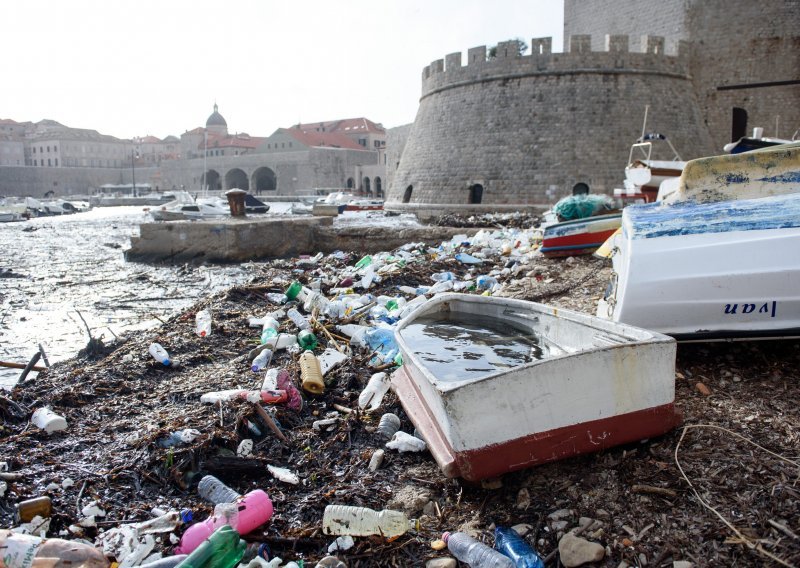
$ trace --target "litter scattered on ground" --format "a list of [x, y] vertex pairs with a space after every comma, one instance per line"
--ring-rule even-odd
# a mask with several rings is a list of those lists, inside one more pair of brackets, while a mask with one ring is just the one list
[[[101, 351], [57, 364], [0, 397], [0, 515], [4, 527], [29, 530], [28, 538], [82, 540], [90, 555], [99, 548], [123, 567], [168, 561], [175, 553], [200, 554], [210, 546], [252, 565], [288, 565], [354, 567], [435, 565], [453, 555], [443, 546], [442, 533], [462, 534], [493, 546], [495, 527], [513, 527], [546, 564], [612, 566], [797, 565], [800, 561], [800, 490], [797, 483], [800, 346], [792, 341], [680, 345], [678, 352], [675, 399], [687, 426], [661, 437], [510, 474], [478, 485], [443, 477], [385, 380], [402, 363], [386, 329], [440, 290], [513, 297], [593, 314], [610, 272], [604, 261], [592, 258], [544, 259], [537, 251], [536, 221], [516, 214], [461, 221], [486, 229], [432, 247], [416, 243], [367, 257], [347, 252], [252, 265], [252, 281], [204, 299], [152, 332], [121, 338]], [[328, 505], [369, 509], [377, 529], [391, 517], [392, 534], [351, 535], [326, 533], [322, 521]], [[25, 523], [15, 518], [21, 501], [48, 496], [51, 512]], [[210, 474], [216, 479], [239, 504], [212, 502], [200, 495], [198, 484]], [[49, 433], [31, 421], [39, 408], [61, 417]], [[300, 331], [313, 332], [313, 356], [301, 362]], [[222, 531], [226, 523], [243, 531]], [[267, 348], [271, 356], [254, 361]]]

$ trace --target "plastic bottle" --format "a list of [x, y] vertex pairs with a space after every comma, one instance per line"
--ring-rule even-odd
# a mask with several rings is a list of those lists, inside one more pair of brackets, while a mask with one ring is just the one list
[[435, 282], [450, 281], [455, 280], [455, 275], [451, 272], [443, 272], [439, 273], [435, 273], [430, 276]]
[[297, 281], [293, 281], [290, 285], [285, 291], [285, 295], [290, 301], [296, 299], [302, 290], [302, 285]]
[[206, 539], [197, 546], [176, 568], [231, 568], [237, 565], [243, 556], [247, 546], [245, 542], [240, 539], [240, 534], [229, 525], [223, 525], [218, 528]]
[[364, 337], [364, 341], [369, 348], [379, 354], [379, 359], [384, 363], [390, 363], [398, 353], [399, 349], [392, 329], [384, 328], [371, 328], [366, 331]]
[[23, 567], [37, 568], [41, 567], [54, 568], [73, 568], [79, 566], [83, 568], [107, 568], [110, 564], [101, 550], [88, 543], [55, 538], [43, 539], [32, 535], [13, 532], [9, 530], [0, 530], [0, 566], [11, 568]]
[[302, 314], [295, 308], [292, 308], [287, 311], [287, 315], [296, 326], [301, 330], [306, 330], [310, 329], [310, 324]]
[[252, 362], [251, 369], [254, 372], [258, 372], [266, 368], [271, 360], [273, 356], [272, 350], [268, 349], [264, 349], [254, 358]]
[[151, 356], [157, 361], [165, 366], [171, 365], [171, 360], [166, 350], [158, 343], [153, 343], [149, 346], [148, 350]]
[[446, 543], [451, 554], [461, 561], [473, 567], [488, 568], [515, 568], [513, 561], [508, 557], [488, 546], [478, 541], [465, 533], [460, 532], [452, 533], [446, 532], [442, 535], [442, 539]]
[[355, 264], [355, 267], [360, 269], [369, 265], [372, 263], [372, 257], [369, 255], [367, 255], [363, 257]]
[[157, 444], [161, 447], [166, 448], [192, 443], [197, 437], [201, 435], [201, 431], [194, 429], [184, 429], [172, 432], [166, 437], [158, 440]]
[[481, 275], [476, 280], [476, 285], [478, 289], [485, 290], [491, 290], [494, 286], [498, 284], [498, 281], [493, 277], [485, 275]]
[[379, 407], [385, 394], [390, 386], [389, 376], [384, 372], [380, 372], [372, 375], [362, 392], [360, 393], [358, 402], [359, 408], [364, 409], [369, 405], [369, 410], [374, 411]]
[[267, 338], [268, 339], [262, 343], [274, 351], [277, 351], [283, 349], [287, 349], [297, 344], [297, 337], [296, 335], [280, 333], [282, 334]]
[[451, 290], [454, 288], [454, 281], [442, 281], [437, 283], [428, 290], [428, 294], [435, 294]]
[[211, 334], [212, 316], [210, 310], [205, 310], [198, 311], [196, 315], [196, 331], [197, 335], [201, 337], [205, 337]]
[[508, 557], [511, 558], [516, 568], [544, 568], [544, 563], [531, 546], [513, 528], [498, 526], [495, 529], [495, 548]]
[[414, 525], [403, 512], [390, 510], [376, 511], [368, 508], [342, 505], [328, 505], [325, 509], [323, 517], [323, 533], [327, 535], [341, 535], [360, 536], [381, 535], [387, 538], [399, 536], [411, 529]]
[[466, 253], [458, 253], [455, 255], [455, 259], [465, 264], [480, 264], [484, 261]]
[[68, 426], [66, 419], [62, 416], [57, 414], [47, 407], [42, 407], [33, 412], [31, 418], [31, 422], [36, 426], [49, 434], [58, 431], [66, 429]]
[[376, 435], [383, 440], [390, 440], [399, 429], [401, 424], [400, 418], [396, 415], [392, 413], [384, 413], [381, 418], [378, 426], [376, 430]]
[[325, 387], [319, 362], [315, 355], [310, 351], [304, 351], [301, 355], [299, 360], [301, 377], [301, 386], [303, 390], [313, 394], [320, 394], [324, 392]]
[[264, 344], [268, 343], [268, 340], [274, 337], [278, 337], [279, 322], [275, 319], [269, 316], [268, 316], [263, 319], [263, 324], [261, 336], [261, 343]]
[[[247, 534], [268, 521], [273, 513], [273, 506], [269, 497], [263, 490], [257, 489], [248, 493], [233, 503], [236, 507], [238, 513], [232, 518], [227, 517], [220, 511], [215, 510], [215, 514], [204, 521], [192, 525], [184, 532], [179, 545], [174, 551], [178, 554], [189, 554], [193, 551], [219, 527], [229, 523], [240, 534]], [[231, 507], [231, 504], [223, 504], [216, 507]]]
[[200, 481], [197, 487], [198, 494], [204, 499], [214, 504], [225, 503], [231, 503], [241, 497], [239, 493], [230, 488], [217, 478], [211, 475], [206, 475]]
[[297, 342], [303, 350], [313, 350], [317, 345], [317, 339], [313, 332], [307, 329], [304, 329], [298, 333], [297, 338]]

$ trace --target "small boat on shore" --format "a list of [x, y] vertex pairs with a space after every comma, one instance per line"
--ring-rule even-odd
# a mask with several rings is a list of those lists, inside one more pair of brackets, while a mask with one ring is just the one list
[[593, 216], [547, 225], [544, 229], [540, 252], [546, 257], [550, 258], [590, 254], [599, 248], [621, 225], [622, 212]]
[[403, 359], [403, 366], [392, 375], [392, 384], [404, 409], [445, 475], [474, 481], [663, 434], [682, 422], [674, 404], [675, 340], [661, 334], [567, 310], [521, 300], [453, 293], [439, 295], [423, 304], [399, 324], [395, 334]]
[[623, 211], [621, 231], [604, 247], [612, 252], [613, 273], [604, 297], [598, 306], [596, 315], [665, 333], [682, 340], [738, 339], [800, 336], [800, 265], [797, 261], [800, 247], [800, 142], [747, 153], [703, 158], [688, 163], [675, 190], [663, 202], [625, 207]]
[[347, 211], [371, 211], [382, 210], [384, 205], [383, 200], [373, 199], [360, 197], [349, 193], [341, 192], [334, 192], [329, 194], [324, 198], [316, 202], [326, 205], [337, 205], [339, 214]]

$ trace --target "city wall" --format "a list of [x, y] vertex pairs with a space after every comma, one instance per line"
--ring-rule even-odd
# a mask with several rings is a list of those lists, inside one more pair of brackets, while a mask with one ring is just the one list
[[124, 169], [114, 168], [89, 168], [14, 166], [0, 166], [0, 196], [28, 196], [36, 198], [42, 198], [51, 191], [55, 198], [73, 195], [87, 195], [92, 193], [103, 184], [120, 184], [131, 183], [132, 176], [136, 175], [136, 183], [152, 183], [152, 179], [157, 179], [157, 168], [136, 168], [134, 175], [130, 167]]
[[[645, 108], [649, 108], [647, 131], [665, 133], [685, 159], [715, 153], [692, 89], [687, 45], [679, 43], [677, 55], [666, 55], [663, 36], [605, 36], [603, 52], [592, 51], [592, 38], [587, 35], [570, 36], [566, 53], [552, 53], [551, 38], [533, 38], [531, 55], [519, 56], [515, 42], [499, 43], [495, 58], [489, 58], [486, 46], [469, 49], [466, 54], [454, 53], [431, 63], [422, 71], [422, 97], [387, 199], [389, 209], [403, 210], [427, 203], [476, 204], [475, 186], [480, 186], [480, 205], [543, 205], [570, 194], [574, 183], [587, 183], [593, 192], [609, 192], [621, 184], [630, 146], [641, 134]], [[656, 150], [653, 159], [672, 159], [665, 150]]]

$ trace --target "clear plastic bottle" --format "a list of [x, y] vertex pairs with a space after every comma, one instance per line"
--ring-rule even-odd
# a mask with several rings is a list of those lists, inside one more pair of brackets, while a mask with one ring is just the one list
[[515, 568], [544, 568], [544, 563], [532, 547], [512, 528], [497, 526], [495, 529], [495, 548], [513, 560]]
[[381, 418], [378, 426], [376, 430], [376, 435], [383, 440], [390, 440], [399, 429], [401, 425], [400, 417], [392, 413], [384, 413]]
[[296, 326], [301, 330], [307, 330], [311, 327], [308, 321], [296, 308], [292, 308], [287, 311], [287, 315]]
[[196, 313], [196, 331], [197, 335], [201, 337], [205, 337], [211, 334], [212, 320], [212, 316], [209, 310], [204, 309]]
[[481, 275], [476, 280], [476, 285], [478, 289], [483, 290], [490, 290], [499, 283], [494, 277], [486, 275]]
[[369, 404], [369, 410], [374, 411], [379, 407], [385, 394], [388, 390], [390, 386], [390, 381], [388, 375], [384, 372], [380, 372], [372, 375], [367, 384], [360, 394], [358, 404], [360, 409], [365, 409]]
[[460, 532], [452, 533], [446, 532], [442, 535], [442, 539], [447, 543], [448, 549], [458, 560], [467, 564], [473, 567], [488, 568], [515, 568], [513, 561], [508, 557], [488, 546], [478, 541], [465, 533]]
[[447, 281], [451, 281], [455, 280], [455, 275], [451, 272], [443, 272], [439, 273], [435, 273], [431, 275], [432, 279], [437, 282]]
[[254, 372], [258, 372], [266, 368], [271, 360], [273, 356], [272, 350], [268, 349], [263, 349], [253, 360], [251, 366], [251, 370]]
[[428, 294], [436, 294], [441, 292], [445, 292], [454, 289], [454, 282], [449, 280], [445, 280], [447, 281], [442, 281], [437, 283], [428, 290]]
[[381, 535], [387, 538], [399, 536], [405, 533], [415, 525], [409, 520], [404, 512], [389, 510], [376, 511], [368, 508], [342, 505], [328, 505], [325, 509], [323, 517], [323, 533], [327, 535], [341, 535], [360, 536]]
[[241, 494], [230, 488], [217, 478], [211, 475], [206, 475], [200, 481], [197, 487], [198, 494], [204, 499], [214, 504], [225, 503], [231, 503], [241, 497]]
[[171, 360], [167, 351], [158, 343], [153, 343], [149, 346], [148, 350], [151, 356], [157, 361], [165, 366], [169, 366], [171, 364]]
[[101, 550], [87, 543], [54, 538], [43, 539], [32, 535], [13, 532], [9, 530], [0, 530], [0, 566], [11, 568], [23, 567], [38, 568], [73, 568], [78, 566], [82, 568], [106, 568], [111, 564]]
[[279, 322], [274, 318], [268, 316], [263, 319], [263, 324], [261, 336], [261, 343], [264, 344], [268, 343], [268, 340], [274, 337], [278, 337]]
[[313, 394], [320, 394], [324, 392], [325, 387], [319, 362], [315, 355], [310, 351], [304, 351], [301, 355], [299, 360], [301, 377], [301, 386], [303, 390]]

